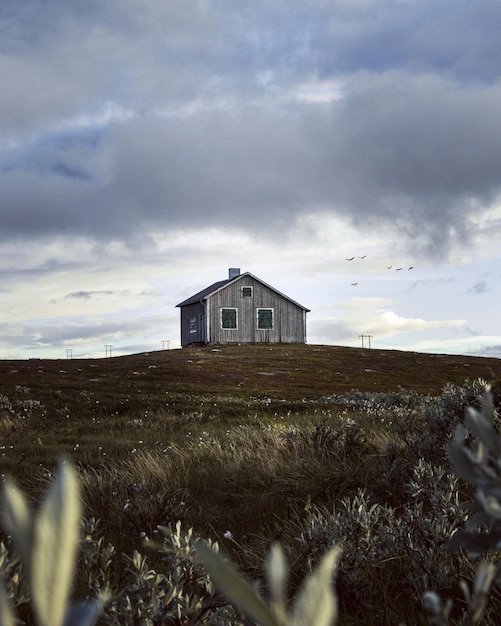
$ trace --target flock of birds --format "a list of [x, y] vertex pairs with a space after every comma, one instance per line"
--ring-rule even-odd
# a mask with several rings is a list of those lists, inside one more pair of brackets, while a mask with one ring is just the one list
[[[367, 255], [362, 255], [364, 256], [353, 256], [344, 260], [348, 261], [352, 261], [356, 258], [361, 259], [361, 260], [365, 259]], [[402, 267], [397, 267], [396, 266], [395, 271], [400, 272], [398, 271], [402, 271], [405, 269]], [[412, 266], [407, 267], [407, 271], [413, 270], [415, 268]], [[393, 269], [393, 265], [390, 265], [385, 267], [389, 270]], [[359, 282], [352, 282], [351, 285], [353, 286], [357, 286]]]

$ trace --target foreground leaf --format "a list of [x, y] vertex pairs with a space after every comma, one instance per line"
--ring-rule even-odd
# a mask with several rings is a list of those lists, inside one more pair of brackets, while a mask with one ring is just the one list
[[232, 564], [227, 561], [203, 542], [199, 540], [196, 545], [197, 554], [215, 584], [232, 603], [248, 615], [260, 626], [280, 626], [273, 613], [256, 590], [245, 580]]
[[23, 566], [29, 578], [30, 572], [31, 557], [33, 542], [33, 516], [29, 507], [23, 494], [16, 485], [10, 478], [6, 478], [3, 489], [1, 508], [3, 515], [3, 520], [2, 525], [7, 534], [11, 535], [14, 543], [21, 557]]
[[16, 622], [8, 597], [5, 587], [3, 578], [0, 578], [0, 626], [15, 626]]
[[72, 467], [66, 463], [62, 463], [59, 467], [55, 478], [51, 485], [35, 522], [33, 541], [31, 575], [30, 583], [34, 608], [40, 626], [61, 626], [65, 617], [75, 566], [79, 538], [81, 507], [78, 482]]
[[[492, 415], [492, 412], [486, 413], [482, 413], [476, 410], [472, 407], [467, 407], [465, 411], [465, 421], [467, 426], [491, 453], [497, 458], [500, 452], [498, 438], [492, 422], [486, 415]], [[484, 394], [482, 400], [486, 407], [490, 407], [492, 402], [491, 394]]]
[[274, 612], [276, 620], [280, 623], [285, 623], [286, 619], [286, 609], [287, 587], [288, 568], [284, 554], [279, 545], [275, 544], [272, 547], [266, 563], [267, 577], [270, 589], [272, 604], [272, 608]]
[[501, 531], [492, 531], [489, 533], [475, 533], [459, 530], [450, 537], [445, 547], [446, 551], [453, 554], [457, 554], [463, 549], [470, 553], [479, 554], [490, 552], [496, 552], [499, 550], [498, 546], [501, 542]]
[[99, 599], [91, 600], [79, 603], [72, 606], [65, 623], [68, 626], [93, 626], [99, 617], [103, 609], [103, 602]]
[[333, 583], [332, 579], [341, 554], [340, 548], [334, 546], [326, 554], [315, 571], [304, 581], [293, 610], [292, 618], [289, 622], [290, 626], [331, 626], [337, 618], [337, 601], [332, 587]]

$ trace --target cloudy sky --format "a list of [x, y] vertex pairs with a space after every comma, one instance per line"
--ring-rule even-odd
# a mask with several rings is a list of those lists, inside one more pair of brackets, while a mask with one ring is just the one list
[[372, 347], [501, 357], [501, 246], [501, 4], [496, 0], [241, 0], [4, 0], [0, 12], [0, 358], [104, 356], [108, 344], [114, 355], [179, 346], [179, 311], [174, 305], [215, 281], [226, 278], [229, 266], [247, 270], [309, 308], [308, 343], [361, 346], [360, 334], [371, 335]]

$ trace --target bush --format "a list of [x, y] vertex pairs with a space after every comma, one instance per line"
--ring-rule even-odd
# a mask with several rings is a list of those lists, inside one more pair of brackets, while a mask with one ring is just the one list
[[[453, 558], [443, 550], [449, 537], [465, 519], [458, 510], [459, 497], [458, 480], [446, 472], [443, 467], [436, 467], [422, 460], [415, 468], [412, 481], [406, 486], [411, 500], [408, 505], [399, 509], [373, 502], [363, 488], [355, 498], [344, 499], [334, 511], [318, 510], [312, 512], [299, 539], [301, 560], [308, 572], [316, 564], [323, 553], [332, 545], [341, 545], [342, 553], [338, 569], [338, 587], [341, 609], [348, 614], [362, 617], [367, 613], [395, 623], [409, 611], [409, 603], [415, 613], [419, 609], [422, 593], [429, 588], [450, 590], [452, 572], [470, 573], [471, 568], [467, 560], [460, 557]], [[387, 603], [382, 602], [382, 598], [388, 598], [394, 589], [398, 589], [403, 605], [398, 607], [398, 597]]]

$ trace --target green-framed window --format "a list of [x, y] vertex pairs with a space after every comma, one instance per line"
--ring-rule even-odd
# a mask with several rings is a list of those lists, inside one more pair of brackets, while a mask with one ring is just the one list
[[257, 308], [257, 328], [261, 330], [269, 330], [273, 329], [273, 309], [269, 308]]
[[221, 308], [221, 329], [237, 329], [237, 308]]

